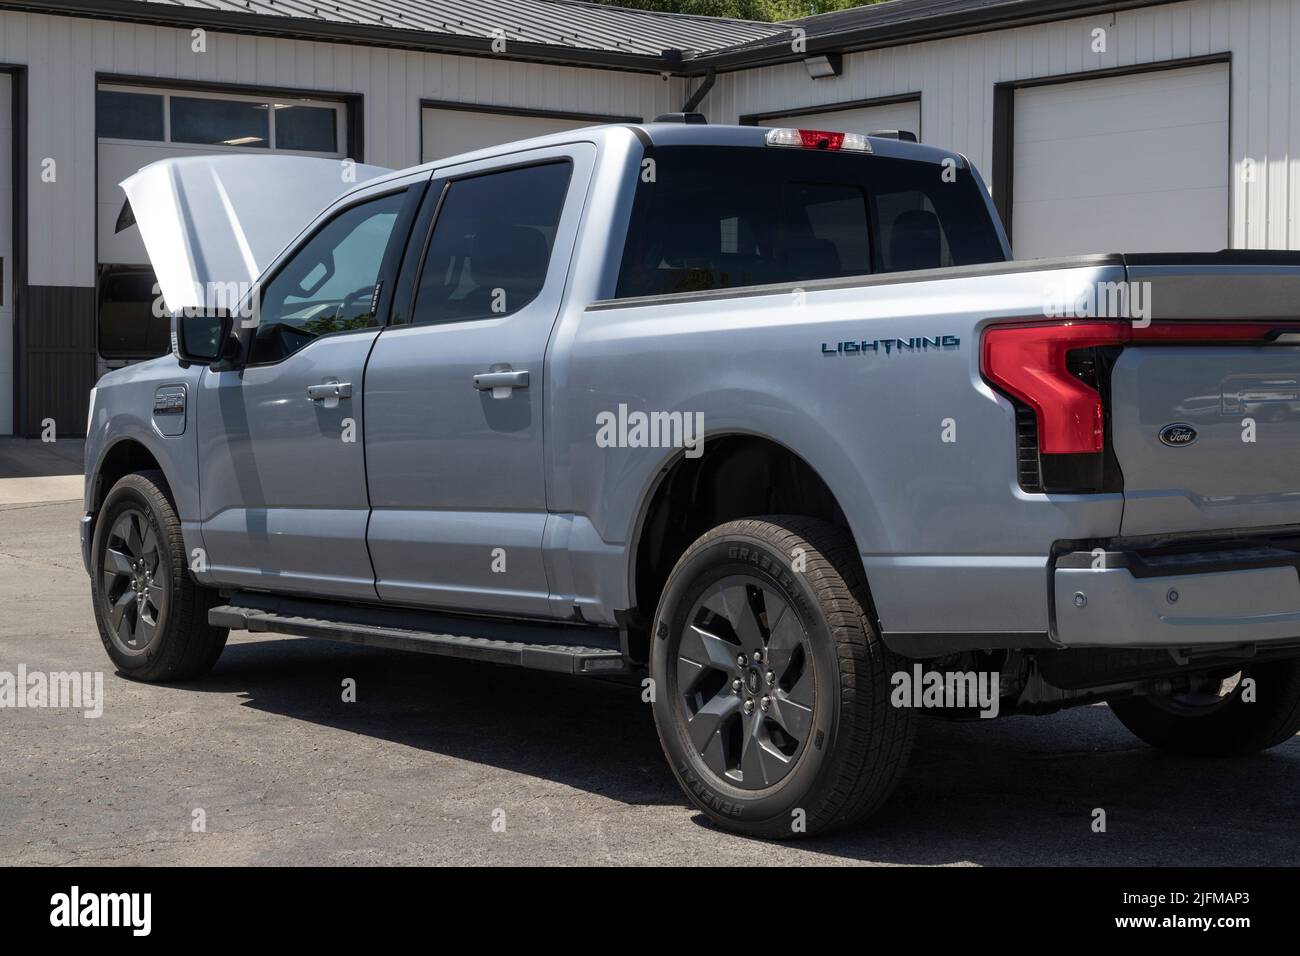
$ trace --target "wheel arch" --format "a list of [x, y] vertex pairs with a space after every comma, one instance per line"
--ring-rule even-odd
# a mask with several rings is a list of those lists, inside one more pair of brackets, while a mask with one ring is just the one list
[[92, 514], [98, 515], [104, 500], [115, 483], [127, 474], [148, 470], [155, 470], [162, 473], [165, 486], [162, 491], [172, 500], [173, 508], [176, 504], [174, 486], [165, 457], [135, 435], [125, 435], [115, 439], [102, 450], [97, 461], [89, 483], [87, 504]]
[[[642, 497], [628, 542], [627, 585], [631, 606], [643, 623], [651, 617], [669, 572], [690, 543], [710, 528], [738, 518], [777, 513], [800, 514], [821, 518], [846, 530], [860, 550], [861, 542], [840, 497], [818, 469], [789, 444], [756, 432], [731, 430], [708, 435], [702, 456], [689, 459], [681, 448], [664, 459]], [[744, 475], [733, 487], [727, 479], [737, 474]], [[728, 495], [718, 494], [725, 485]]]

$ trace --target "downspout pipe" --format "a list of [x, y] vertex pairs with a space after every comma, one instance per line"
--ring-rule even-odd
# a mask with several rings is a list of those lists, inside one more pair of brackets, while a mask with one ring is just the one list
[[716, 70], [712, 67], [708, 67], [704, 79], [683, 105], [682, 113], [690, 113], [698, 111], [699, 106], [715, 84], [716, 78]]

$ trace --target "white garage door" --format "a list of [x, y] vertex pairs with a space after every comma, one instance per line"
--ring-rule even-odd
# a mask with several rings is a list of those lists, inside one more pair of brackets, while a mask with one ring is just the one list
[[919, 139], [921, 135], [921, 105], [918, 99], [903, 102], [814, 113], [807, 113], [767, 118], [759, 121], [759, 125], [766, 127], [791, 127], [846, 132], [867, 133], [880, 130], [901, 130], [913, 132]]
[[1095, 252], [1215, 251], [1229, 246], [1229, 69], [1225, 63], [1205, 66], [1023, 89], [1015, 92], [1012, 239], [1017, 258], [1083, 254]]
[[0, 73], [0, 436], [14, 432], [12, 401], [14, 390], [14, 285], [15, 277], [13, 262], [12, 120], [11, 77]]
[[516, 140], [594, 125], [597, 121], [587, 118], [579, 118], [521, 115], [426, 107], [422, 111], [422, 161], [427, 162]]

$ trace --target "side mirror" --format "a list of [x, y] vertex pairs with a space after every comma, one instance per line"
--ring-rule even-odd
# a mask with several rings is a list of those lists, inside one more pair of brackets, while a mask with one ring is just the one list
[[232, 348], [238, 348], [232, 338], [233, 319], [227, 310], [214, 310], [192, 315], [183, 311], [172, 314], [171, 341], [173, 352], [182, 365], [212, 365], [230, 357]]

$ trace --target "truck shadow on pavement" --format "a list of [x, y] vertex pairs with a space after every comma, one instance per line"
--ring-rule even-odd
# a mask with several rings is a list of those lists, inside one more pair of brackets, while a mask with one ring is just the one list
[[[1135, 740], [1102, 705], [1049, 716], [963, 723], [923, 720], [906, 778], [888, 805], [859, 828], [796, 843], [802, 852], [886, 864], [1071, 865], [1279, 865], [1300, 863], [1300, 738], [1261, 756], [1235, 761], [1182, 758], [1157, 753]], [[681, 807], [681, 826], [700, 825], [721, 840], [744, 840], [717, 830], [685, 801], [662, 757], [649, 707], [641, 702], [639, 686], [304, 639], [232, 640], [210, 677], [187, 687], [206, 692], [242, 694], [248, 707], [564, 784], [633, 806]], [[339, 701], [342, 678], [357, 679], [358, 701], [347, 705]], [[1106, 813], [1106, 832], [1092, 829], [1098, 808]]]

